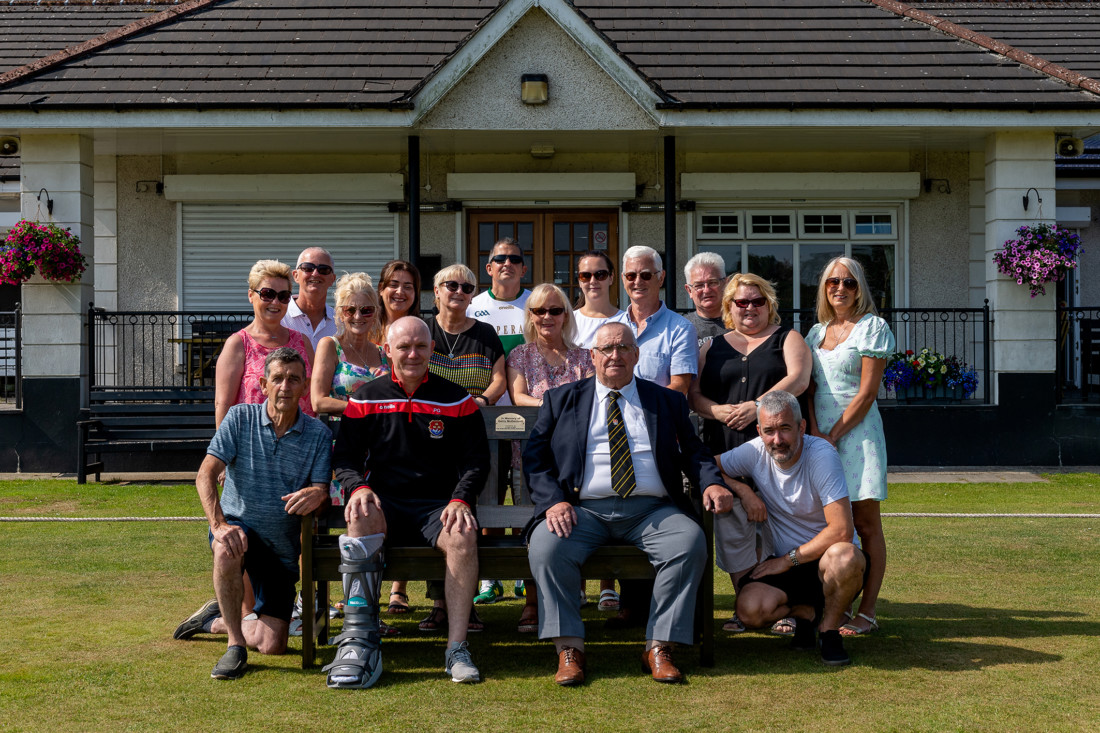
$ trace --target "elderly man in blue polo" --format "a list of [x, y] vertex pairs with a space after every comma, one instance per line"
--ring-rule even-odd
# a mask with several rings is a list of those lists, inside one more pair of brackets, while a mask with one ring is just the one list
[[[213, 579], [216, 596], [178, 626], [173, 638], [188, 639], [199, 633], [228, 634], [228, 648], [210, 674], [215, 679], [237, 679], [246, 671], [248, 647], [267, 655], [285, 653], [299, 570], [301, 516], [313, 513], [328, 496], [332, 434], [319, 420], [299, 412], [299, 399], [309, 388], [305, 362], [297, 351], [283, 346], [271, 352], [265, 359], [261, 388], [267, 399], [261, 404], [239, 404], [231, 407], [210, 444], [195, 483], [210, 528], [209, 535], [214, 560]], [[254, 591], [255, 606], [243, 609], [243, 572], [247, 572]], [[217, 477], [225, 471], [225, 486], [219, 499]]]

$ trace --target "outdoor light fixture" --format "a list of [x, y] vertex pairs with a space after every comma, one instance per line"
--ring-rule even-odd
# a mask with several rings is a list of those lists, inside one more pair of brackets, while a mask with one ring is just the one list
[[51, 198], [46, 188], [41, 188], [37, 196], [37, 199], [40, 205], [41, 204], [43, 193], [46, 197], [46, 202], [47, 210], [48, 214], [52, 215], [54, 206], [54, 202]]
[[533, 105], [538, 105], [545, 104], [548, 100], [548, 77], [544, 74], [523, 74], [521, 77], [521, 99], [524, 104]]
[[951, 194], [951, 190], [950, 183], [948, 179], [925, 178], [923, 182], [925, 192], [929, 194], [932, 190], [934, 184], [938, 184], [938, 190], [940, 193]]
[[1024, 211], [1027, 211], [1029, 206], [1029, 198], [1031, 190], [1036, 192], [1037, 200], [1040, 205], [1042, 204], [1042, 200], [1037, 189], [1031, 186], [1025, 193], [1022, 197], [1022, 202]]

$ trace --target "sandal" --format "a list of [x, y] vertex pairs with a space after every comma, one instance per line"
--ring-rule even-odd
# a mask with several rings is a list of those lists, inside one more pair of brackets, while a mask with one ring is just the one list
[[618, 611], [620, 608], [620, 595], [614, 590], [610, 589], [606, 589], [601, 591], [598, 604], [598, 610], [603, 611]]
[[857, 613], [858, 617], [863, 619], [869, 623], [869, 627], [865, 629], [860, 628], [854, 622], [845, 624], [840, 627], [840, 632], [841, 636], [861, 636], [870, 634], [880, 628], [875, 617], [867, 615], [863, 613]]
[[731, 633], [741, 633], [747, 630], [736, 614], [735, 614], [722, 624], [722, 630]]
[[379, 637], [386, 638], [400, 635], [402, 633], [399, 629], [380, 620], [379, 623]]
[[[387, 614], [396, 615], [407, 614], [411, 610], [409, 602], [409, 597], [405, 592], [395, 591], [390, 593], [390, 598], [387, 610]], [[400, 600], [394, 601], [395, 595]]]
[[418, 626], [419, 630], [427, 632], [433, 632], [446, 631], [448, 624], [448, 616], [445, 608], [433, 606], [427, 617], [421, 620]]
[[770, 630], [771, 634], [782, 636], [794, 636], [796, 629], [796, 620], [792, 617], [788, 617], [779, 620], [773, 624]]
[[517, 627], [518, 633], [534, 633], [538, 631], [538, 607], [535, 605], [525, 605], [521, 614]]

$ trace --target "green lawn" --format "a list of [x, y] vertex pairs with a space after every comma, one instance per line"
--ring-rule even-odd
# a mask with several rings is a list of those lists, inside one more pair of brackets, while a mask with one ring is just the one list
[[[233, 684], [210, 681], [208, 672], [224, 648], [224, 639], [170, 640], [174, 625], [212, 595], [203, 523], [0, 523], [0, 574], [3, 596], [0, 630], [0, 729], [7, 730], [461, 730], [857, 730], [1095, 730], [1100, 728], [1100, 695], [1094, 677], [1100, 665], [1100, 596], [1097, 592], [1097, 519], [885, 519], [890, 562], [879, 610], [882, 632], [847, 643], [855, 664], [839, 670], [826, 669], [814, 655], [789, 651], [785, 640], [763, 634], [718, 635], [716, 667], [703, 669], [686, 649], [677, 656], [689, 684], [663, 687], [640, 675], [641, 633], [604, 633], [596, 611], [589, 611], [589, 684], [577, 689], [559, 689], [551, 681], [555, 658], [548, 644], [512, 633], [520, 602], [512, 600], [482, 609], [490, 628], [470, 644], [486, 681], [476, 686], [455, 686], [442, 675], [443, 639], [415, 631], [423, 606], [422, 584], [413, 584], [412, 598], [422, 608], [394, 623], [406, 634], [384, 643], [385, 674], [378, 688], [365, 691], [328, 691], [319, 668], [302, 672], [297, 639], [286, 657], [250, 656], [250, 674]], [[85, 486], [66, 481], [0, 482], [0, 516], [194, 516], [200, 512], [192, 487], [131, 485]], [[1051, 476], [1048, 484], [912, 484], [894, 486], [884, 511], [1100, 512], [1096, 475]], [[717, 577], [716, 615], [724, 619], [733, 603], [728, 578]]]

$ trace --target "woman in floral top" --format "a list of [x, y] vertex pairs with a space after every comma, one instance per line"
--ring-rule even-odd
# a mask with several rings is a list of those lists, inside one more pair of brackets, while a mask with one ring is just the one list
[[[526, 303], [524, 327], [525, 343], [513, 349], [507, 357], [507, 372], [509, 391], [513, 404], [520, 406], [541, 406], [545, 392], [549, 389], [592, 376], [594, 372], [590, 351], [576, 346], [576, 327], [573, 313], [561, 288], [551, 284], [542, 284], [534, 288]], [[537, 593], [533, 582], [529, 582], [526, 594], [526, 604], [521, 615], [518, 628], [520, 632], [537, 632]], [[513, 467], [518, 468], [520, 464], [519, 441], [513, 441]], [[520, 476], [518, 469], [512, 475]]]

